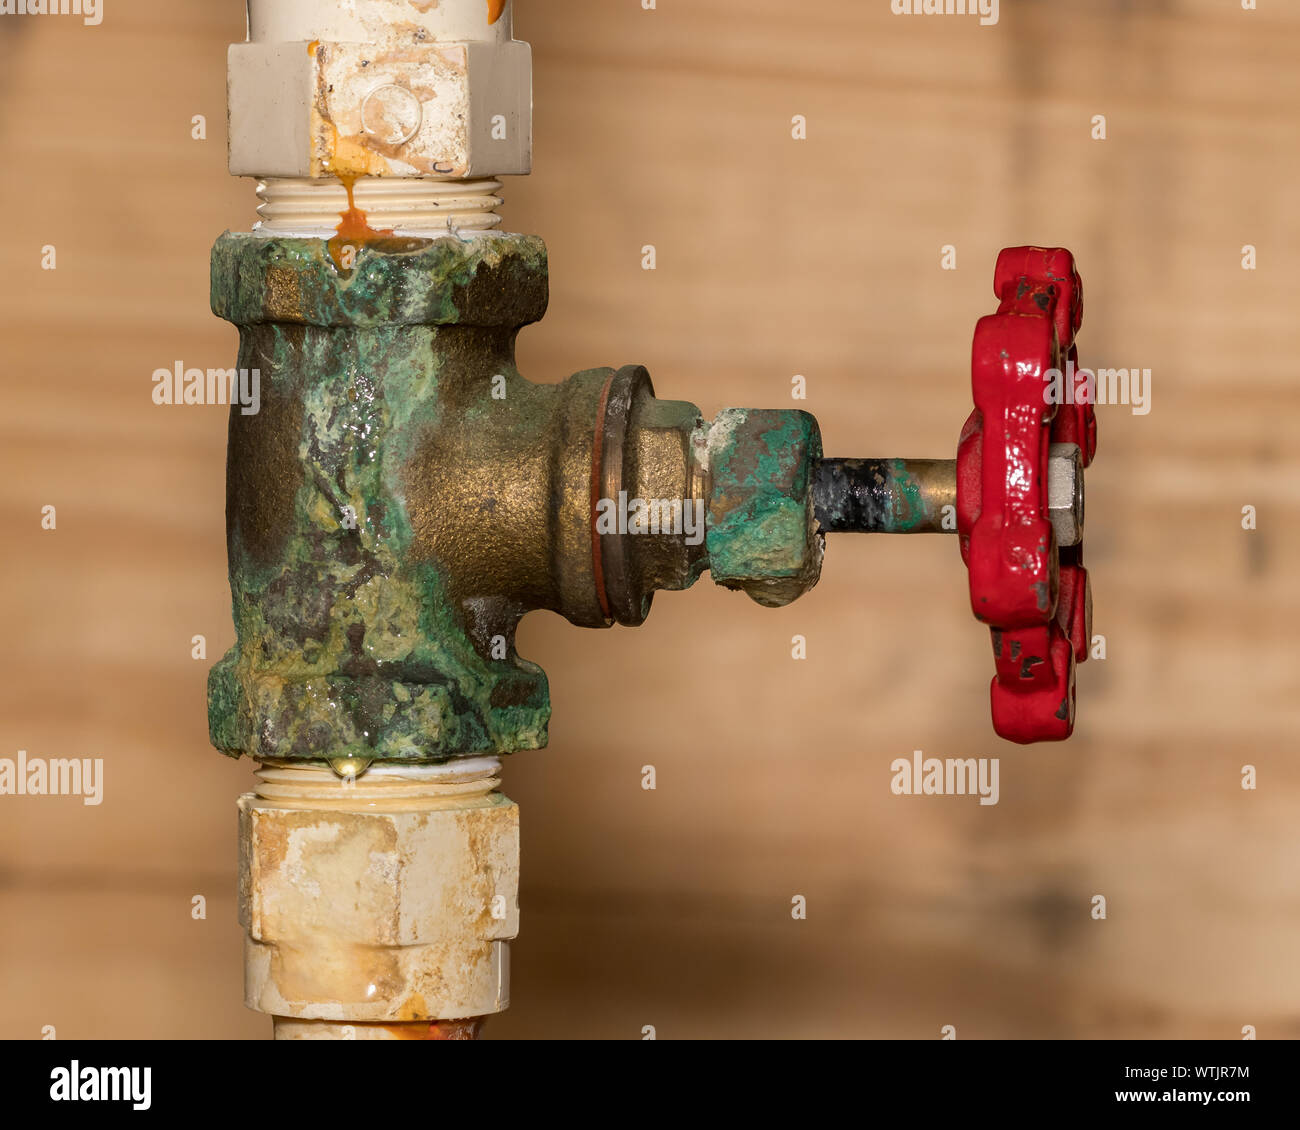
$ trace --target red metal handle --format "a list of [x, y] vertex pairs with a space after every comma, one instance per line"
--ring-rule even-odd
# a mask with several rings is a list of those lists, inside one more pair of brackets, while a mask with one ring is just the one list
[[[957, 523], [962, 556], [968, 568], [972, 612], [991, 629], [996, 672], [990, 688], [994, 728], [1003, 738], [1022, 743], [1065, 739], [1072, 733], [1075, 710], [1074, 668], [1088, 657], [1091, 634], [1091, 595], [1080, 546], [1059, 548], [1048, 513], [1048, 460], [1050, 444], [1076, 443], [1083, 466], [1090, 464], [1096, 447], [1096, 419], [1088, 387], [1078, 375], [1075, 337], [1082, 323], [1082, 285], [1069, 250], [1019, 247], [1002, 250], [997, 262], [994, 285], [1000, 308], [977, 323], [972, 350], [972, 388], [975, 408], [961, 432], [957, 461]], [[1055, 404], [1049, 390], [1062, 390], [1068, 381], [1076, 394], [1073, 403]]]

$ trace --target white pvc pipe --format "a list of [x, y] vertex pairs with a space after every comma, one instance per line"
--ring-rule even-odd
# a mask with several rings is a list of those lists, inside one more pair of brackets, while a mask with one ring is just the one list
[[531, 166], [531, 56], [527, 45], [514, 41], [510, 0], [247, 0], [249, 41], [231, 47], [228, 65], [230, 172], [259, 179], [259, 231], [269, 235], [314, 235], [332, 231], [348, 204], [344, 183], [355, 182], [355, 202], [373, 229], [407, 235], [473, 234], [499, 226], [500, 176], [526, 174]]
[[512, 39], [513, 21], [512, 3], [508, 1], [495, 22], [488, 22], [495, 6], [488, 0], [367, 0], [248, 0], [248, 21], [251, 42], [308, 42], [314, 40], [341, 42], [381, 42], [391, 37], [395, 27], [405, 26], [424, 30], [434, 40], [504, 43]]
[[509, 1002], [509, 943], [518, 933], [519, 808], [498, 792], [500, 760], [482, 756], [438, 765], [358, 765], [356, 777], [342, 777], [325, 766], [269, 764], [258, 769], [256, 789], [240, 798], [240, 921], [245, 931], [245, 1004], [277, 1018], [276, 1038], [325, 1039], [374, 1038], [419, 1025], [481, 1017], [505, 1010]]

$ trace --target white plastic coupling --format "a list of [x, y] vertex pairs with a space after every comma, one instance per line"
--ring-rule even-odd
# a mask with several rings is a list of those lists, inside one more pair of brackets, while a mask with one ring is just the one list
[[279, 1038], [371, 1038], [386, 1027], [477, 1018], [504, 1010], [509, 1004], [508, 941], [518, 934], [518, 807], [497, 791], [499, 760], [481, 757], [437, 766], [377, 766], [351, 779], [320, 766], [262, 766], [256, 790], [240, 798], [240, 921], [245, 930], [245, 1004], [276, 1017]]
[[530, 172], [532, 137], [532, 70], [530, 46], [512, 39], [512, 5], [466, 0], [249, 0], [249, 40], [232, 46], [228, 55], [229, 165], [232, 175], [262, 178], [392, 177], [476, 180]]

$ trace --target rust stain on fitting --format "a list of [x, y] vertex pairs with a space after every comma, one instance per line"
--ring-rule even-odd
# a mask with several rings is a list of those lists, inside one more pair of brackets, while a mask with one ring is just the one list
[[316, 51], [308, 52], [314, 58], [320, 53], [311, 112], [311, 124], [321, 153], [318, 172], [323, 175], [333, 175], [346, 182], [345, 178], [351, 177], [353, 181], [363, 175], [385, 175], [391, 171], [388, 161], [372, 149], [366, 138], [343, 135], [333, 117], [330, 107], [330, 93], [332, 89], [325, 64], [331, 53], [321, 50], [318, 42]]
[[322, 174], [335, 176], [342, 180], [348, 176], [354, 181], [364, 175], [384, 175], [390, 172], [390, 166], [383, 156], [374, 151], [366, 139], [342, 135], [335, 124], [327, 119], [321, 119], [329, 131], [329, 143], [322, 164]]
[[343, 262], [343, 249], [350, 245], [366, 244], [381, 239], [392, 239], [395, 233], [390, 229], [374, 229], [369, 225], [366, 213], [356, 206], [354, 193], [357, 175], [346, 173], [337, 174], [347, 193], [347, 209], [341, 213], [335, 236], [328, 241], [329, 253], [339, 271], [347, 269]]
[[277, 1017], [277, 1038], [300, 1039], [330, 1039], [400, 1041], [470, 1041], [479, 1040], [486, 1017], [446, 1020], [398, 1022], [310, 1020], [292, 1017]]
[[389, 1025], [387, 1030], [397, 1039], [410, 1040], [457, 1041], [473, 1041], [479, 1038], [485, 1018], [469, 1018], [471, 1019], [440, 1021], [429, 1024]]
[[[406, 175], [465, 177], [470, 164], [469, 140], [462, 127], [469, 114], [470, 44], [435, 45], [424, 41], [425, 31], [413, 24], [391, 26], [391, 38], [377, 44], [318, 44], [310, 54], [315, 63], [310, 111], [312, 142], [312, 176], [352, 174], [377, 176]], [[397, 96], [404, 107], [399, 114], [400, 126], [389, 132], [367, 123], [367, 105], [379, 106], [379, 121], [388, 121], [382, 91]], [[433, 130], [423, 108], [436, 104], [442, 127]]]

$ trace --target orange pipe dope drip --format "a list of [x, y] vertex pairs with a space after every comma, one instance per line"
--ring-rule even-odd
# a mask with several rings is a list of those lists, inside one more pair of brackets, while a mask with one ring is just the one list
[[343, 252], [345, 247], [393, 237], [394, 233], [391, 229], [375, 229], [370, 226], [365, 212], [356, 206], [354, 192], [355, 183], [358, 178], [356, 174], [336, 174], [344, 186], [347, 194], [348, 208], [341, 213], [335, 236], [328, 241], [329, 252], [336, 266], [341, 270], [351, 269], [343, 264]]
[[489, 24], [495, 24], [500, 17], [505, 7], [506, 0], [487, 0], [489, 17]]

